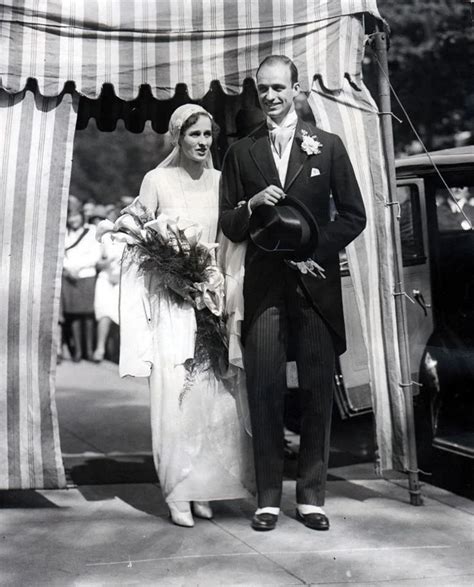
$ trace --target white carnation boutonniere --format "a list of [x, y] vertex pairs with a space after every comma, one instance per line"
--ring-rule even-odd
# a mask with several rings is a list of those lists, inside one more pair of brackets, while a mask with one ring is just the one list
[[318, 139], [316, 135], [311, 135], [305, 130], [301, 130], [301, 135], [302, 139], [301, 148], [307, 155], [316, 155], [320, 153], [323, 145]]

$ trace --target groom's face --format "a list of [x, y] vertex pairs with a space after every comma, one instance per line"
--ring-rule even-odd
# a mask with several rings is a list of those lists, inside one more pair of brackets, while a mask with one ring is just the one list
[[259, 70], [257, 76], [257, 88], [260, 104], [263, 112], [278, 124], [282, 122], [292, 107], [294, 99], [299, 93], [299, 84], [291, 81], [291, 72], [289, 66], [283, 63], [277, 62], [270, 64], [265, 64]]

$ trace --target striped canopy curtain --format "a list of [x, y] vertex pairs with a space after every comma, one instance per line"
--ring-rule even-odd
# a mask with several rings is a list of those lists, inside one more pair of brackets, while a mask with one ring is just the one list
[[[0, 5], [0, 73], [1, 101], [0, 124], [2, 157], [0, 239], [2, 262], [0, 345], [0, 488], [62, 486], [65, 480], [60, 457], [54, 401], [54, 329], [56, 323], [66, 204], [78, 94], [97, 99], [104, 83], [112, 84], [116, 96], [131, 101], [146, 83], [155, 97], [165, 101], [173, 97], [177, 83], [187, 83], [189, 98], [200, 99], [207, 93], [211, 82], [217, 80], [226, 94], [239, 94], [245, 77], [253, 77], [260, 60], [271, 53], [286, 54], [298, 64], [302, 89], [311, 91], [310, 102], [319, 125], [342, 136], [353, 159], [368, 209], [370, 229], [347, 251], [368, 351], [379, 447], [379, 468], [386, 469], [403, 460], [405, 447], [404, 413], [395, 379], [399, 370], [393, 311], [388, 293], [390, 289], [390, 251], [386, 244], [386, 211], [382, 204], [386, 188], [376, 110], [361, 80], [364, 34], [363, 13], [379, 17], [376, 0], [101, 0], [4, 0]], [[75, 96], [62, 93], [68, 80], [75, 84]], [[24, 88], [32, 77], [37, 88], [34, 95]]]
[[65, 487], [65, 476], [61, 456], [54, 393], [54, 382], [56, 363], [55, 341], [58, 326], [59, 298], [68, 193], [71, 169], [73, 140], [78, 102], [77, 97], [66, 94], [52, 98], [45, 98], [36, 93], [24, 91], [11, 95], [0, 89], [0, 220], [0, 245], [1, 267], [0, 294], [0, 489]]
[[346, 248], [347, 257], [354, 289], [366, 351], [372, 401], [376, 423], [377, 465], [380, 470], [390, 469], [407, 470], [407, 438], [405, 405], [400, 382], [400, 365], [397, 338], [397, 327], [393, 297], [394, 286], [392, 269], [393, 263], [390, 230], [390, 213], [386, 198], [388, 188], [384, 163], [379, 115], [376, 104], [361, 80], [356, 86], [347, 79], [339, 91], [331, 92], [316, 79], [309, 97], [309, 102], [319, 127], [340, 136], [348, 151], [364, 200], [367, 216], [367, 226], [361, 235]]

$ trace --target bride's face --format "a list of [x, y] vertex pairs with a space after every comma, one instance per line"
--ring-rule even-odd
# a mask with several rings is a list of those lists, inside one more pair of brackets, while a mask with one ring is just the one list
[[183, 156], [192, 161], [203, 163], [206, 159], [212, 144], [212, 126], [209, 117], [202, 114], [195, 123], [186, 130], [181, 138], [179, 143], [181, 148], [181, 152]]

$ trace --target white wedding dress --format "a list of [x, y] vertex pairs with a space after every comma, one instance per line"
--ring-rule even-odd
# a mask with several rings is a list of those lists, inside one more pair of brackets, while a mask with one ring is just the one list
[[[242, 399], [237, 378], [219, 381], [210, 370], [195, 375], [190, 387], [182, 394], [186, 376], [185, 361], [193, 358], [196, 327], [195, 312], [191, 305], [178, 305], [171, 300], [154, 277], [140, 275], [130, 253], [124, 255], [122, 270], [120, 304], [121, 346], [120, 375], [149, 376], [153, 454], [161, 488], [166, 501], [207, 501], [250, 497], [254, 490], [254, 478], [251, 441], [242, 412]], [[201, 241], [215, 243], [218, 218], [218, 186], [220, 173], [214, 169], [205, 169], [202, 177], [197, 181], [188, 177], [177, 167], [155, 168], [145, 176], [140, 192], [140, 197], [152, 190], [158, 201], [158, 212], [173, 218], [186, 219], [200, 224], [203, 231]]]

